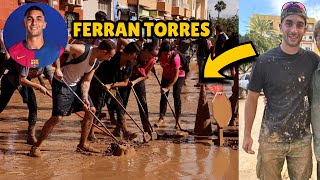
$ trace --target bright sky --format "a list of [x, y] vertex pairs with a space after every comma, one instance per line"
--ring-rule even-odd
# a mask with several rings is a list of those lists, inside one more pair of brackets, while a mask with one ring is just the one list
[[[238, 14], [239, 4], [238, 0], [223, 0], [226, 5], [226, 9], [220, 12], [220, 17], [222, 17], [227, 18], [236, 15], [237, 12]], [[218, 0], [208, 0], [208, 11], [211, 15], [212, 17], [216, 17], [218, 16], [218, 12], [215, 10], [214, 6], [217, 4]]]
[[[239, 32], [242, 35], [246, 34], [248, 31], [249, 20], [252, 14], [277, 15], [280, 16], [280, 13], [282, 5], [286, 2], [288, 2], [288, 0], [239, 0]], [[318, 0], [302, 0], [298, 2], [302, 3], [306, 6], [307, 12], [308, 17], [311, 17], [317, 19], [315, 20], [320, 20], [320, 1]]]

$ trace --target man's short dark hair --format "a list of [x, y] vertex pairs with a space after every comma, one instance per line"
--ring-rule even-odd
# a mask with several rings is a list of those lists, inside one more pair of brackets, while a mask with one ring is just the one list
[[106, 21], [107, 17], [107, 14], [106, 13], [102, 11], [98, 11], [97, 13], [96, 11], [95, 17], [96, 21], [98, 19], [105, 19]]
[[108, 51], [108, 52], [114, 49], [116, 49], [116, 46], [113, 41], [106, 39], [104, 40], [102, 40], [98, 47], [99, 49]]
[[139, 53], [141, 50], [140, 46], [135, 42], [131, 42], [124, 48], [123, 52], [127, 54], [135, 53]]
[[218, 23], [215, 27], [216, 31], [221, 32], [223, 31], [223, 26], [219, 24]]
[[45, 15], [44, 11], [39, 7], [34, 5], [32, 6], [31, 6], [25, 11], [24, 16], [25, 18], [27, 16], [29, 12], [33, 10], [37, 10], [42, 12], [43, 16], [45, 16]]

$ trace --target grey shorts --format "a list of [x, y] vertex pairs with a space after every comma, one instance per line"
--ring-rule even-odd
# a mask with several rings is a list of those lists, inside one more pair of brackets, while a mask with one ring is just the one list
[[287, 160], [287, 164], [288, 172], [290, 179], [302, 180], [309, 179], [312, 173], [312, 156], [311, 139], [311, 135], [308, 135], [303, 138], [289, 143], [282, 143], [274, 142], [276, 143], [264, 142], [260, 142], [257, 159], [257, 164], [256, 169], [257, 173], [257, 177], [264, 180], [268, 179], [273, 180], [281, 180], [281, 173], [285, 160]]
[[[52, 83], [52, 92], [53, 100], [52, 98], [53, 105], [52, 116], [68, 116], [72, 114], [70, 113], [78, 112], [83, 110], [83, 106], [82, 104], [73, 93], [68, 88], [65, 84], [53, 78]], [[71, 87], [74, 92], [81, 98], [82, 97], [81, 92], [80, 83], [79, 85]], [[94, 107], [91, 99], [89, 95], [88, 99], [90, 103], [90, 107]]]

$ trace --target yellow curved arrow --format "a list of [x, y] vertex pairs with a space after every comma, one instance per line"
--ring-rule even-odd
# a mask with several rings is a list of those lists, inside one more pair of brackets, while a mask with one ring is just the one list
[[209, 56], [206, 63], [204, 70], [204, 78], [224, 78], [226, 77], [222, 75], [218, 72], [226, 66], [237, 61], [250, 57], [258, 56], [258, 55], [255, 50], [253, 45], [250, 41], [246, 43], [242, 44], [227, 51], [212, 60], [210, 54]]

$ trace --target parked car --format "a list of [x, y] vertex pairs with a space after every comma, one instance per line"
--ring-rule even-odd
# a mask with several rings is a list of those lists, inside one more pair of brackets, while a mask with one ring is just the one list
[[246, 98], [248, 93], [248, 89], [247, 89], [249, 82], [250, 77], [250, 73], [246, 73], [242, 75], [239, 80], [239, 98]]

